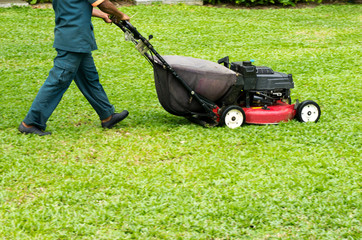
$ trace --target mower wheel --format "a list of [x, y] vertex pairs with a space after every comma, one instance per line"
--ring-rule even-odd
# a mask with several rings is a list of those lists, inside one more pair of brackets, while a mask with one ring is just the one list
[[244, 110], [240, 107], [235, 105], [230, 105], [232, 106], [227, 107], [222, 113], [220, 121], [221, 123], [221, 125], [225, 125], [230, 128], [233, 129], [242, 126], [245, 122], [245, 114]]
[[320, 118], [321, 112], [319, 105], [315, 102], [310, 100], [306, 100], [299, 104], [298, 108], [297, 106], [297, 111], [296, 116], [297, 120], [301, 122], [318, 122], [319, 118]]

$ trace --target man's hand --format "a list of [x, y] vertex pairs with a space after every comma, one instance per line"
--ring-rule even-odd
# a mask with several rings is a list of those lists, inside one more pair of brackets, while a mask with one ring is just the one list
[[130, 21], [130, 17], [123, 13], [122, 12], [123, 17], [115, 16], [114, 14], [115, 18], [115, 21], [118, 22], [123, 21], [121, 20]]
[[107, 23], [112, 23], [112, 22], [109, 18], [109, 14], [106, 13], [101, 11], [101, 10], [93, 8], [92, 15], [92, 16], [96, 17], [101, 18]]
[[129, 21], [130, 19], [130, 17], [117, 9], [115, 5], [108, 0], [104, 0], [101, 4], [98, 5], [98, 8], [105, 13], [112, 15], [116, 17], [117, 21], [126, 20], [124, 21]]

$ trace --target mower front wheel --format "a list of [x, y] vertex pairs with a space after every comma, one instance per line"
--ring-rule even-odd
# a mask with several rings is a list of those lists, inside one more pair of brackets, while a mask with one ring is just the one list
[[297, 108], [297, 110], [296, 117], [299, 122], [318, 122], [319, 118], [320, 118], [321, 112], [319, 105], [315, 102], [310, 100], [306, 100], [299, 104], [299, 105]]
[[227, 107], [222, 113], [220, 121], [221, 121], [221, 125], [225, 125], [230, 128], [233, 129], [242, 126], [245, 122], [245, 114], [244, 110], [241, 107], [234, 105]]

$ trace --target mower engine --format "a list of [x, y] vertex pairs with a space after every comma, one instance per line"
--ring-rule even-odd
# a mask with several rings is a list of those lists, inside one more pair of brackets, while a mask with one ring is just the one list
[[243, 79], [243, 93], [240, 100], [247, 108], [251, 106], [267, 106], [275, 104], [277, 101], [281, 101], [290, 104], [290, 89], [294, 87], [294, 83], [291, 74], [280, 73], [278, 72], [274, 72], [271, 68], [262, 66], [254, 66], [251, 61], [245, 61], [241, 62], [233, 62], [229, 65], [231, 70], [241, 74]]

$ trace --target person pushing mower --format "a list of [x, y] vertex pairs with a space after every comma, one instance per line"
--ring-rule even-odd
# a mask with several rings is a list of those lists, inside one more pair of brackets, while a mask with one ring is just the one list
[[119, 113], [115, 113], [115, 108], [109, 101], [107, 96], [102, 86], [99, 81], [99, 76], [91, 52], [97, 49], [91, 18], [92, 16], [101, 18], [107, 23], [113, 23], [109, 18], [109, 14], [120, 20], [128, 21], [131, 19], [127, 15], [117, 9], [115, 5], [108, 0], [53, 0], [52, 4], [55, 14], [54, 42], [53, 47], [57, 50], [57, 55], [54, 60], [54, 65], [32, 104], [25, 118], [21, 123], [18, 129], [21, 133], [30, 134], [35, 134], [41, 136], [52, 134], [49, 132], [45, 132], [47, 121], [59, 103], [63, 95], [70, 85], [73, 80], [99, 116], [103, 128], [110, 128], [127, 117], [129, 113], [126, 109]]

